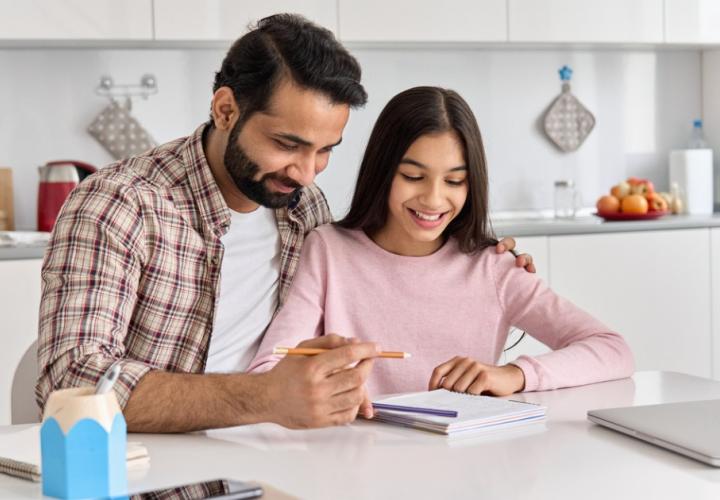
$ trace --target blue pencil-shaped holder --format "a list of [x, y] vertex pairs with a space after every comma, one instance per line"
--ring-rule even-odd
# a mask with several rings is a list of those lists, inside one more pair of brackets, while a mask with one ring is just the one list
[[46, 405], [41, 430], [41, 470], [44, 495], [67, 499], [107, 497], [122, 496], [127, 491], [126, 448], [127, 433], [125, 421], [114, 393], [96, 394], [93, 387], [58, 390], [51, 394]]

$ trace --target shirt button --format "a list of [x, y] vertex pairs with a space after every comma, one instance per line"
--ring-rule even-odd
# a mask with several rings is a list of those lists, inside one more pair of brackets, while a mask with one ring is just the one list
[[218, 266], [220, 262], [220, 259], [216, 256], [214, 256], [209, 259], [211, 264], [214, 266]]

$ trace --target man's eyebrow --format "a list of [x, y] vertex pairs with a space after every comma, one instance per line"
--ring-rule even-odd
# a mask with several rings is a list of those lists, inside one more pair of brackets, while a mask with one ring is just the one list
[[[407, 157], [403, 157], [400, 163], [404, 163], [411, 164], [418, 167], [423, 169], [427, 169], [428, 167], [422, 163], [411, 158]], [[467, 166], [463, 165], [457, 166], [449, 169], [446, 171], [456, 171], [467, 170]]]
[[[296, 135], [292, 134], [278, 133], [280, 134], [274, 134], [276, 137], [284, 139], [295, 143], [300, 145], [309, 147], [313, 146], [313, 143]], [[332, 148], [338, 145], [343, 141], [342, 137], [335, 143], [324, 147], [327, 148]]]
[[292, 134], [278, 133], [279, 134], [274, 134], [277, 138], [281, 138], [304, 146], [313, 146], [312, 142], [311, 142], [296, 135]]

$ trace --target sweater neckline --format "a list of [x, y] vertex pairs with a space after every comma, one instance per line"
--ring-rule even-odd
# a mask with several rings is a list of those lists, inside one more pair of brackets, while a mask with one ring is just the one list
[[409, 256], [396, 254], [389, 251], [380, 246], [361, 229], [358, 229], [357, 232], [362, 243], [373, 253], [383, 258], [398, 262], [413, 263], [419, 263], [426, 264], [438, 260], [444, 259], [446, 255], [452, 251], [453, 246], [455, 246], [455, 240], [451, 237], [440, 247], [434, 252], [430, 254], [422, 256]]

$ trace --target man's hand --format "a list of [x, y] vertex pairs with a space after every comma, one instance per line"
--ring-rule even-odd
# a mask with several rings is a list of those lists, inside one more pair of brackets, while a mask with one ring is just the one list
[[429, 383], [429, 390], [443, 388], [457, 392], [465, 392], [477, 395], [485, 393], [497, 396], [506, 396], [522, 390], [525, 384], [524, 374], [520, 368], [514, 365], [495, 366], [482, 364], [470, 358], [457, 356], [436, 367], [431, 376]]
[[524, 268], [527, 272], [536, 273], [536, 269], [531, 254], [519, 254], [515, 251], [516, 241], [511, 237], [506, 237], [500, 240], [496, 246], [496, 252], [499, 254], [509, 250], [516, 257], [515, 262], [516, 266]]
[[330, 334], [300, 343], [297, 347], [327, 348], [331, 351], [313, 356], [287, 356], [271, 370], [258, 376], [264, 379], [267, 416], [265, 420], [277, 423], [289, 428], [309, 428], [344, 424], [353, 421], [360, 410], [366, 416], [373, 416], [365, 387], [365, 383], [373, 365], [373, 359], [380, 351], [374, 343], [362, 343], [336, 335]]

